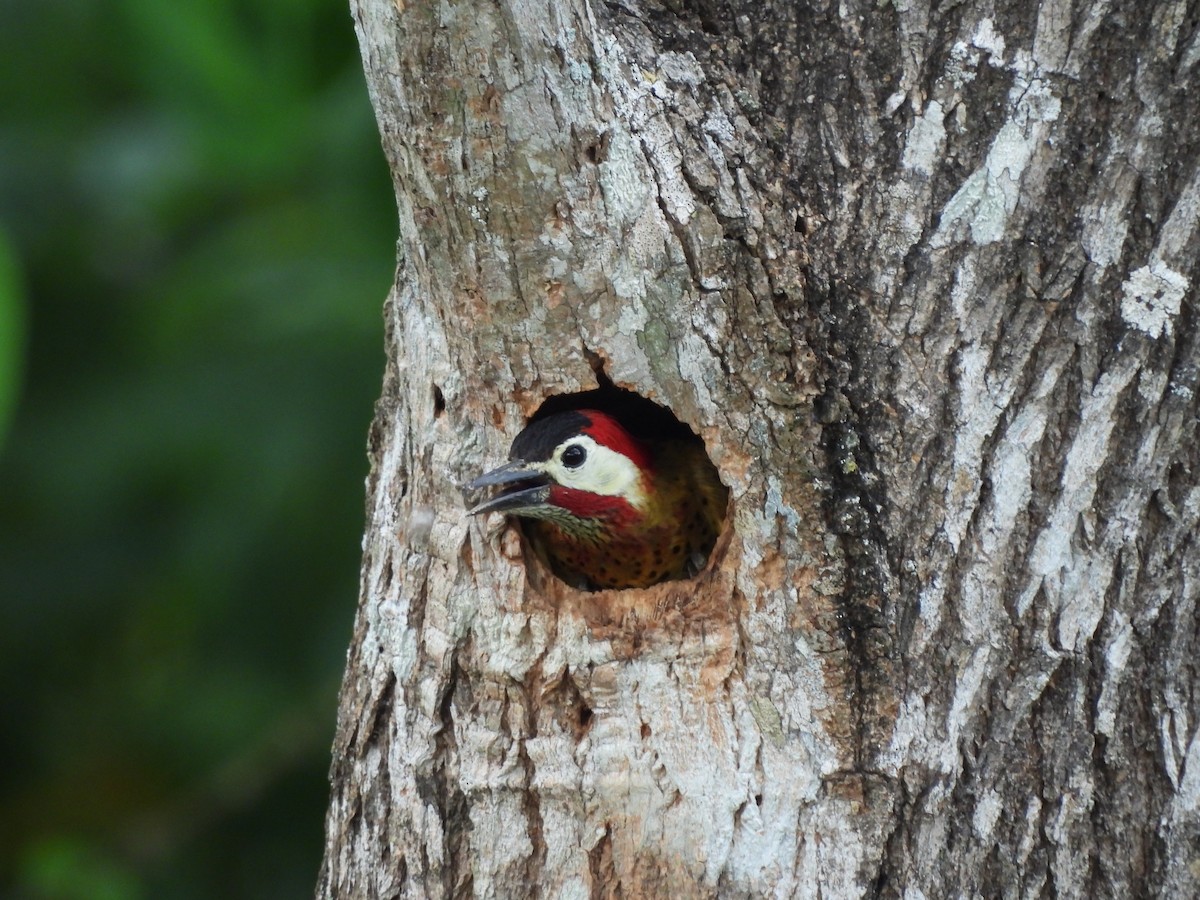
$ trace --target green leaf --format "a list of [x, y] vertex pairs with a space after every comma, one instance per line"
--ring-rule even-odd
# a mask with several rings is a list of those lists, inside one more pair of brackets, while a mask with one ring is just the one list
[[81, 840], [63, 837], [43, 840], [31, 847], [23, 861], [22, 886], [31, 896], [48, 900], [139, 900], [143, 895], [138, 879], [121, 863], [106, 854], [98, 847]]

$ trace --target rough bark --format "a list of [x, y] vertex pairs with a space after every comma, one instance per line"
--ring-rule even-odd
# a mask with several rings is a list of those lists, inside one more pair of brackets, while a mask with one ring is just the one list
[[[815, 2], [355, 1], [355, 21], [399, 203], [399, 270], [386, 307], [388, 368], [373, 430], [360, 606], [341, 699], [320, 897], [1200, 896], [1200, 682], [1196, 287], [1200, 249], [1200, 6], [1195, 2]], [[710, 567], [696, 579], [642, 591], [579, 593], [524, 558], [515, 531], [468, 520], [456, 486], [504, 457], [509, 442], [546, 396], [594, 387], [597, 373], [666, 405], [703, 436], [732, 494], [730, 523]]]

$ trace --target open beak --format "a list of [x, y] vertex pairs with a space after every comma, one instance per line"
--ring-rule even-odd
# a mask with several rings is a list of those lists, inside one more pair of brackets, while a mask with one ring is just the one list
[[477, 492], [485, 488], [500, 486], [504, 488], [496, 496], [468, 510], [468, 516], [495, 511], [509, 511], [544, 506], [550, 495], [550, 481], [544, 471], [517, 458], [480, 476], [462, 487], [465, 492]]

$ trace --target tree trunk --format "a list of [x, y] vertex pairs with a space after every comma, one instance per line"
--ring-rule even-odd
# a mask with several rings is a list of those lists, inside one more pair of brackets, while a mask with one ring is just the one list
[[[353, 12], [399, 203], [400, 269], [386, 308], [388, 369], [373, 429], [360, 605], [341, 700], [319, 897], [1200, 897], [1200, 678], [1196, 283], [1200, 253], [1200, 5], [1195, 0], [896, 3], [814, 0], [355, 1]], [[522, 551], [517, 530], [467, 518], [457, 485], [504, 459], [509, 443], [545, 397], [593, 388], [601, 376], [665, 405], [700, 434], [731, 493], [731, 517], [709, 567], [696, 578], [642, 590], [584, 593], [559, 582]]]

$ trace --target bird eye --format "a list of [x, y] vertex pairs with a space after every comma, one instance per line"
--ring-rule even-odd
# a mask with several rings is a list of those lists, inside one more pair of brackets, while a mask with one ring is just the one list
[[572, 444], [565, 448], [562, 453], [561, 458], [562, 464], [571, 469], [578, 468], [586, 460], [587, 454], [583, 446], [576, 444]]

